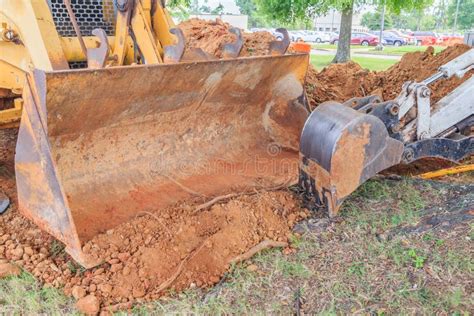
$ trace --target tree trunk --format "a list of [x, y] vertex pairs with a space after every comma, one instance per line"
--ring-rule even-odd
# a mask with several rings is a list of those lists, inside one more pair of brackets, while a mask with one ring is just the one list
[[339, 37], [336, 55], [332, 62], [333, 63], [344, 63], [350, 61], [350, 45], [352, 29], [353, 2], [353, 0], [349, 6], [342, 11], [340, 28]]

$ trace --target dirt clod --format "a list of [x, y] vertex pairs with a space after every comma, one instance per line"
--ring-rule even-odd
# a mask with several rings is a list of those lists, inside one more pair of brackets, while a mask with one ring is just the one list
[[100, 305], [99, 301], [96, 296], [92, 295], [88, 295], [80, 299], [76, 302], [76, 308], [81, 312], [87, 315], [96, 315], [99, 313], [100, 309]]
[[74, 286], [72, 289], [71, 293], [73, 297], [77, 300], [78, 300], [86, 296], [86, 290], [81, 286]]
[[17, 276], [21, 274], [21, 268], [16, 265], [9, 263], [0, 263], [0, 279], [12, 276]]
[[[217, 18], [215, 21], [210, 21], [193, 18], [180, 23], [179, 26], [185, 35], [186, 41], [186, 49], [189, 50], [192, 48], [200, 48], [206, 52], [221, 59], [223, 46], [225, 44], [234, 42], [236, 38], [234, 34], [230, 32], [231, 25]], [[265, 55], [269, 53], [269, 43], [275, 40], [275, 38], [270, 32], [255, 32], [253, 33], [243, 33], [244, 44], [240, 56], [254, 56]]]

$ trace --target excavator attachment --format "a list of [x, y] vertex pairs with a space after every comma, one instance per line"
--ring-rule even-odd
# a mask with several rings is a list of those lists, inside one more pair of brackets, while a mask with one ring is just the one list
[[320, 105], [313, 111], [305, 125], [301, 136], [300, 157], [300, 184], [312, 204], [326, 209], [331, 217], [336, 216], [345, 198], [349, 195], [361, 184], [379, 172], [400, 162], [404, 148], [403, 143], [390, 137], [383, 122], [375, 116], [361, 113], [351, 108], [335, 102], [327, 102]]
[[284, 55], [159, 65], [141, 65], [92, 69], [45, 72], [37, 71], [29, 77], [23, 94], [24, 105], [15, 158], [19, 205], [21, 212], [64, 243], [69, 254], [84, 267], [91, 267], [101, 263], [83, 251], [82, 246], [97, 234], [104, 232], [146, 211], [158, 211], [186, 200], [201, 202], [231, 192], [244, 192], [258, 188], [274, 187], [297, 179], [299, 161], [298, 150], [301, 130], [309, 114], [305, 105], [303, 85], [308, 63], [308, 55]]

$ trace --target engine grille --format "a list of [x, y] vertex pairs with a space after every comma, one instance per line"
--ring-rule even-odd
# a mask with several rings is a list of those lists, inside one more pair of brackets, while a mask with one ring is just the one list
[[[71, 5], [76, 17], [82, 36], [92, 36], [92, 30], [96, 28], [102, 28], [110, 36], [114, 35], [115, 29], [115, 8], [112, 0], [71, 0]], [[59, 35], [63, 37], [75, 37], [76, 35], [63, 0], [47, 0], [50, 7], [55, 25]]]

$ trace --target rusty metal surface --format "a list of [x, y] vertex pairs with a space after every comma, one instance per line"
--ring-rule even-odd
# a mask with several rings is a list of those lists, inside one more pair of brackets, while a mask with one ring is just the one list
[[284, 55], [287, 51], [291, 42], [290, 39], [288, 31], [284, 28], [279, 28], [275, 30], [283, 36], [282, 40], [277, 40], [270, 43], [270, 51], [271, 55]]
[[155, 211], [188, 199], [200, 198], [206, 200], [218, 195], [280, 184], [297, 177], [299, 160], [298, 153], [300, 134], [308, 113], [304, 105], [300, 103], [308, 61], [308, 55], [244, 58], [233, 60], [146, 66], [134, 66], [89, 70], [62, 71], [46, 73], [37, 71], [24, 95], [25, 104], [16, 153], [16, 171], [20, 210], [43, 228], [65, 243], [69, 252], [82, 264], [90, 266], [81, 250], [81, 244], [95, 235], [128, 220], [142, 211]]
[[309, 194], [314, 195], [315, 203], [327, 208], [330, 216], [335, 216], [345, 198], [351, 194], [358, 186], [379, 172], [400, 162], [403, 151], [403, 144], [389, 136], [384, 124], [375, 116], [363, 114], [348, 107], [335, 102], [327, 102], [320, 105], [311, 115], [306, 123], [302, 133], [300, 150], [301, 156], [300, 184]]
[[244, 42], [242, 34], [242, 31], [238, 28], [232, 28], [231, 27], [230, 32], [234, 34], [236, 37], [235, 41], [232, 43], [228, 43], [223, 46], [223, 57], [226, 58], [237, 58], [239, 55], [243, 47]]
[[173, 28], [169, 31], [176, 36], [176, 44], [174, 45], [169, 45], [164, 47], [164, 62], [167, 63], [176, 63], [180, 62], [183, 56], [185, 49], [185, 38], [184, 34], [181, 29], [177, 28]]

